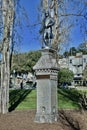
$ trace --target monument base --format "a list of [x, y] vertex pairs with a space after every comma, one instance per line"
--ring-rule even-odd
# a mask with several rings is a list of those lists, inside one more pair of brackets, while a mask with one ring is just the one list
[[36, 73], [37, 87], [37, 110], [35, 118], [35, 122], [42, 123], [50, 123], [54, 122], [58, 120], [58, 110], [57, 106], [58, 108], [57, 102], [58, 104], [57, 99], [57, 86], [58, 76], [57, 78], [58, 74], [58, 65], [55, 57], [56, 53], [55, 50], [47, 48], [42, 50], [41, 49], [42, 55], [41, 57], [34, 67], [35, 73]]
[[41, 114], [43, 115], [36, 113], [35, 120], [34, 121], [38, 123], [51, 123], [59, 121], [58, 120], [58, 114]]

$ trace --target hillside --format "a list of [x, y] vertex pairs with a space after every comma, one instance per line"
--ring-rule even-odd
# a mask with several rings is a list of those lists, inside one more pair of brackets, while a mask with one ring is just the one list
[[40, 51], [33, 51], [26, 53], [14, 54], [12, 58], [12, 62], [11, 73], [12, 73], [14, 69], [16, 71], [14, 72], [23, 73], [28, 72], [32, 72], [33, 68], [32, 70], [33, 67], [36, 63], [40, 57], [41, 55]]

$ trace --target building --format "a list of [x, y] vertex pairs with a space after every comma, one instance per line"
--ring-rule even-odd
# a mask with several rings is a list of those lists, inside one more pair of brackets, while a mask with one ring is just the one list
[[76, 56], [69, 56], [68, 58], [64, 58], [59, 60], [60, 68], [69, 68], [69, 70], [73, 71], [74, 75], [74, 83], [77, 84], [83, 85], [83, 70], [85, 69], [87, 62], [87, 55], [83, 55], [82, 53], [77, 53]]
[[59, 62], [60, 68], [68, 68], [69, 67], [68, 64], [68, 58], [61, 58], [63, 59], [59, 59]]

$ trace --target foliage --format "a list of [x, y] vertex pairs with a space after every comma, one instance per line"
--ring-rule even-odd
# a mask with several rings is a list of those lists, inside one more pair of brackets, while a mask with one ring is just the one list
[[77, 52], [77, 49], [75, 47], [71, 47], [69, 51], [69, 55], [71, 55], [75, 56]]
[[84, 53], [82, 54], [87, 54], [87, 43], [85, 42], [83, 43], [81, 43], [78, 47], [78, 51]]
[[11, 72], [13, 72], [14, 69], [15, 71], [20, 73], [27, 72], [32, 72], [33, 71], [33, 67], [36, 63], [40, 57], [41, 55], [42, 54], [38, 51], [32, 51], [28, 53], [24, 53], [18, 54], [13, 55], [13, 59], [12, 68]]
[[72, 71], [68, 69], [64, 68], [60, 70], [58, 74], [58, 79], [59, 83], [63, 84], [66, 83], [71, 83], [73, 80], [74, 75]]
[[70, 51], [66, 51], [63, 53], [64, 57], [67, 57], [72, 55], [75, 56], [77, 52], [78, 53], [83, 52], [81, 53], [85, 55], [86, 53], [87, 55], [87, 43], [85, 42], [84, 42], [78, 45], [80, 46], [76, 47], [78, 48], [72, 47], [68, 50]]
[[75, 47], [72, 47], [68, 50], [70, 51], [66, 51], [63, 53], [64, 57], [67, 57], [72, 55], [75, 56], [78, 51]]

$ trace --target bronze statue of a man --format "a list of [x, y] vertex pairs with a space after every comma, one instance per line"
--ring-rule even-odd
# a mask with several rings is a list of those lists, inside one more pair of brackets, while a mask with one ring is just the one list
[[52, 42], [53, 36], [52, 27], [55, 23], [54, 19], [50, 16], [48, 10], [45, 14], [44, 23], [43, 36], [43, 40], [45, 44], [45, 48], [46, 47], [50, 48], [52, 45], [51, 40]]

